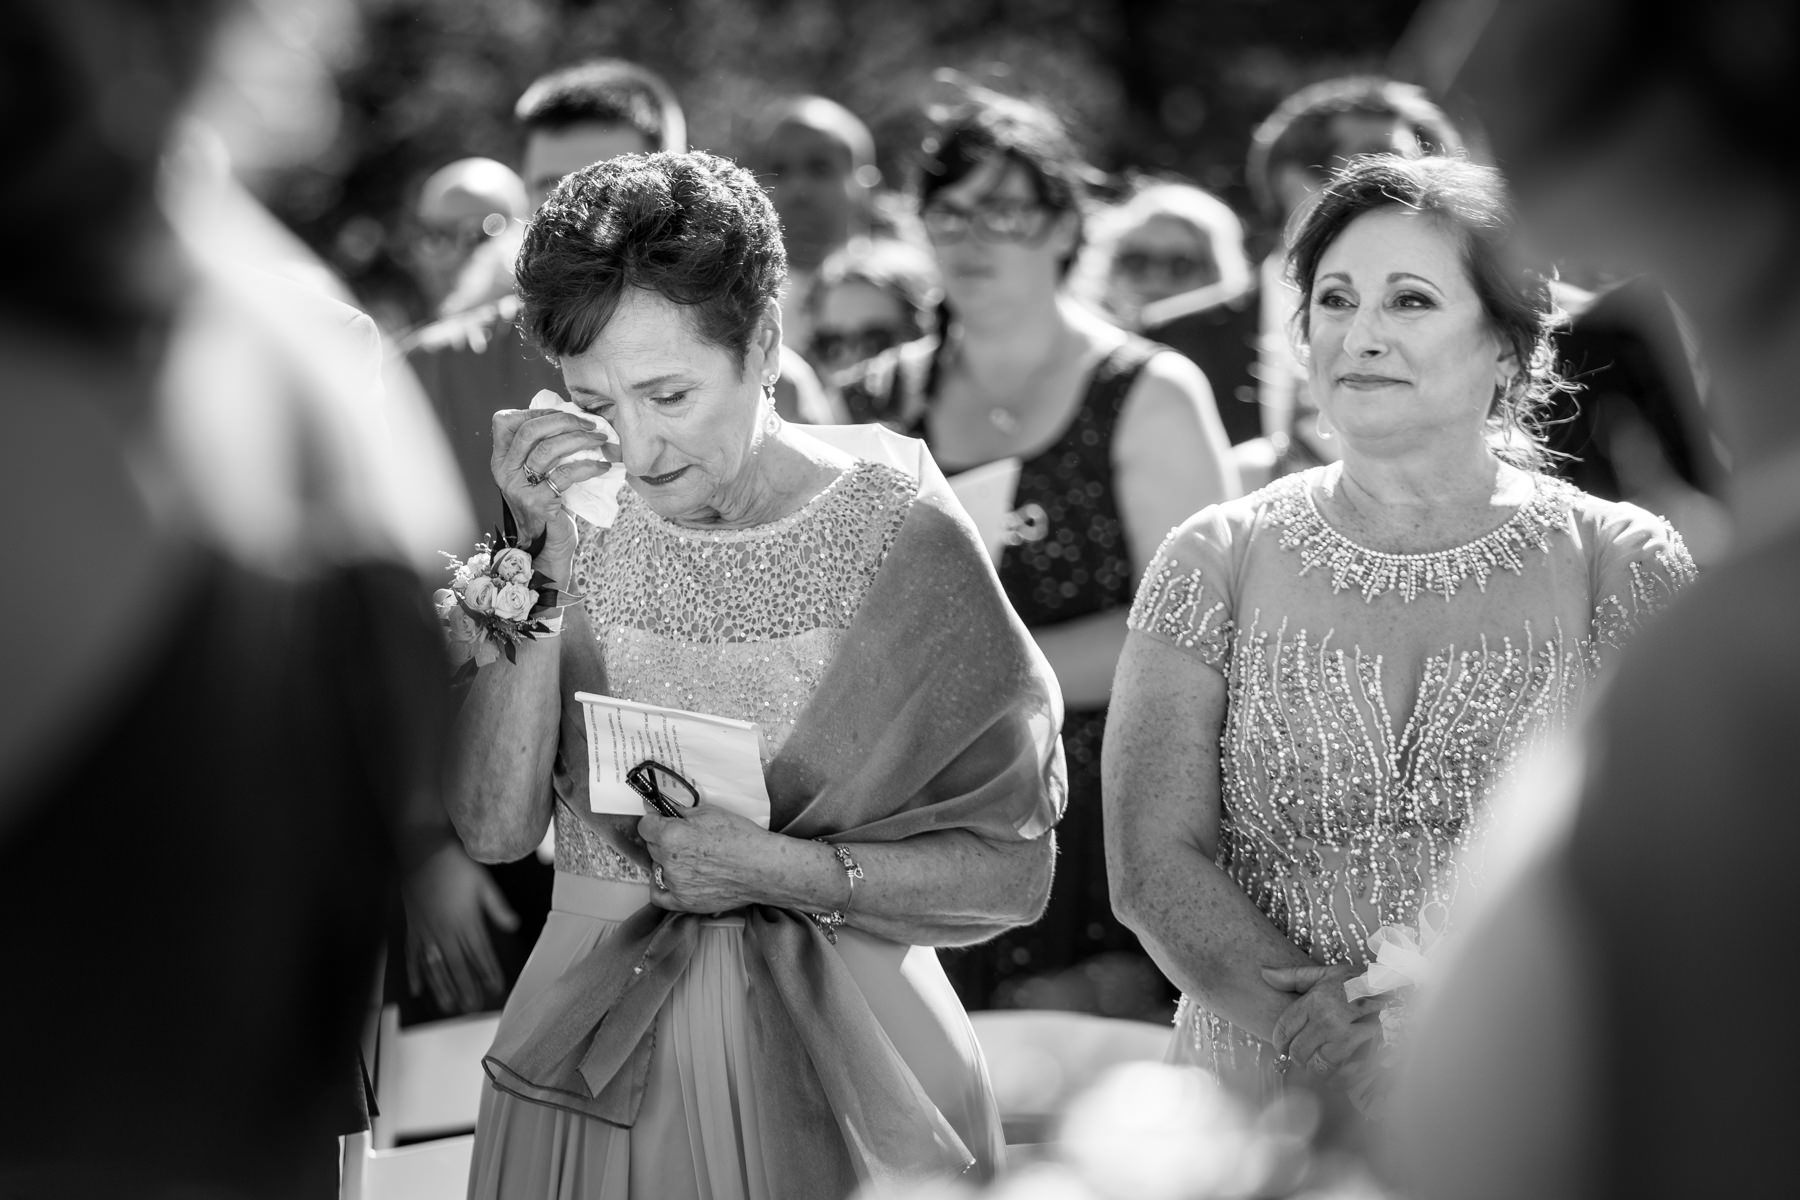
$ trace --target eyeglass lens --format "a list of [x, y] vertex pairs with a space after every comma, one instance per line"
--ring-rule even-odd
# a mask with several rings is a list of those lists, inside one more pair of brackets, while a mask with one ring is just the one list
[[1140, 251], [1122, 251], [1115, 256], [1115, 266], [1123, 273], [1140, 277], [1154, 269], [1159, 270], [1171, 279], [1184, 280], [1198, 274], [1203, 264], [1198, 258], [1186, 254], [1158, 255]]
[[1047, 224], [1043, 206], [1030, 200], [984, 205], [971, 211], [940, 205], [928, 206], [921, 215], [928, 235], [941, 241], [956, 241], [971, 233], [983, 241], [1028, 241], [1040, 236]]
[[813, 337], [814, 355], [827, 362], [858, 362], [875, 356], [897, 344], [901, 339], [900, 331], [886, 326], [871, 326], [857, 329], [833, 330], [815, 330]]
[[697, 791], [691, 783], [678, 773], [654, 760], [646, 760], [631, 769], [627, 774], [627, 783], [649, 802], [660, 798], [679, 807], [693, 807], [698, 801]]

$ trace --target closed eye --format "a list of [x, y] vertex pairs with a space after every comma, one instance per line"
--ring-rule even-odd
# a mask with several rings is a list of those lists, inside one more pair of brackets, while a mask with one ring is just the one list
[[648, 397], [651, 403], [660, 406], [672, 406], [681, 402], [688, 398], [689, 392], [685, 390], [678, 392]]

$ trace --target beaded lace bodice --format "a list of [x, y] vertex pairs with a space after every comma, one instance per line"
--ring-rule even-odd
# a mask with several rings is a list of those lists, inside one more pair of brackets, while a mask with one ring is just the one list
[[[798, 511], [774, 523], [745, 529], [709, 530], [678, 526], [658, 516], [628, 488], [622, 493], [620, 514], [609, 532], [584, 526], [572, 574], [573, 589], [581, 596], [603, 664], [609, 693], [626, 699], [758, 722], [765, 766], [787, 738], [834, 656], [897, 533], [917, 490], [917, 480], [887, 466], [862, 461], [847, 470]], [[556, 869], [603, 878], [645, 881], [648, 876], [603, 834], [568, 810], [571, 798], [561, 797], [556, 807]]]
[[[1385, 554], [1359, 547], [1326, 523], [1311, 497], [1327, 467], [1280, 479], [1256, 495], [1208, 510], [1171, 534], [1149, 568], [1131, 616], [1131, 626], [1213, 666], [1225, 675], [1227, 701], [1220, 751], [1221, 825], [1217, 861], [1286, 935], [1320, 963], [1363, 962], [1369, 935], [1384, 924], [1416, 925], [1427, 905], [1451, 911], [1458, 893], [1480, 869], [1480, 849], [1494, 787], [1533, 744], [1565, 725], [1611, 650], [1694, 574], [1680, 538], [1663, 522], [1634, 508], [1597, 501], [1549, 477], [1533, 477], [1533, 497], [1495, 531], [1467, 545], [1429, 554]], [[1245, 1038], [1183, 1002], [1205, 1058]]]

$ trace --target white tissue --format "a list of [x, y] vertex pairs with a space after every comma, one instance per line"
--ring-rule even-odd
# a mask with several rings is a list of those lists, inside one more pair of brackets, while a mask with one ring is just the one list
[[[626, 479], [623, 466], [616, 463], [606, 474], [563, 488], [564, 508], [582, 520], [603, 528], [611, 527], [619, 511], [619, 491]], [[606, 420], [577, 406], [556, 393], [546, 389], [535, 394], [528, 407], [533, 410], [548, 409], [572, 414], [591, 424], [608, 442], [618, 445], [618, 434]], [[564, 458], [556, 465], [585, 460], [605, 461], [602, 451], [579, 451]]]

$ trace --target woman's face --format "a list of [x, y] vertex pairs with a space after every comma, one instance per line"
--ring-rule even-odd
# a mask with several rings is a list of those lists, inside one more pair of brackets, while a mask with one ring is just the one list
[[915, 336], [909, 306], [896, 294], [862, 280], [850, 280], [821, 289], [814, 302], [809, 359], [822, 370], [836, 373]]
[[1221, 276], [1209, 237], [1184, 220], [1167, 215], [1153, 215], [1122, 235], [1113, 252], [1109, 282], [1112, 306], [1119, 315], [1133, 319], [1144, 305], [1218, 282]]
[[1458, 237], [1436, 216], [1396, 207], [1373, 210], [1354, 219], [1326, 249], [1318, 264], [1309, 311], [1310, 391], [1321, 412], [1349, 446], [1376, 453], [1482, 437], [1495, 389], [1517, 366], [1494, 332], [1464, 268]]
[[710, 524], [747, 480], [743, 477], [764, 436], [766, 412], [762, 382], [776, 367], [779, 344], [779, 320], [770, 313], [754, 335], [741, 372], [731, 352], [700, 338], [688, 311], [652, 292], [629, 291], [608, 323], [586, 352], [561, 359], [561, 370], [572, 402], [607, 419], [618, 432], [628, 482], [655, 512], [683, 524]]
[[997, 154], [955, 183], [935, 193], [921, 211], [940, 268], [947, 300], [964, 315], [1005, 310], [1052, 295], [1060, 284], [1060, 262], [1073, 248], [1076, 226], [1073, 214], [1055, 214], [1039, 201], [1031, 173], [1009, 157]]

